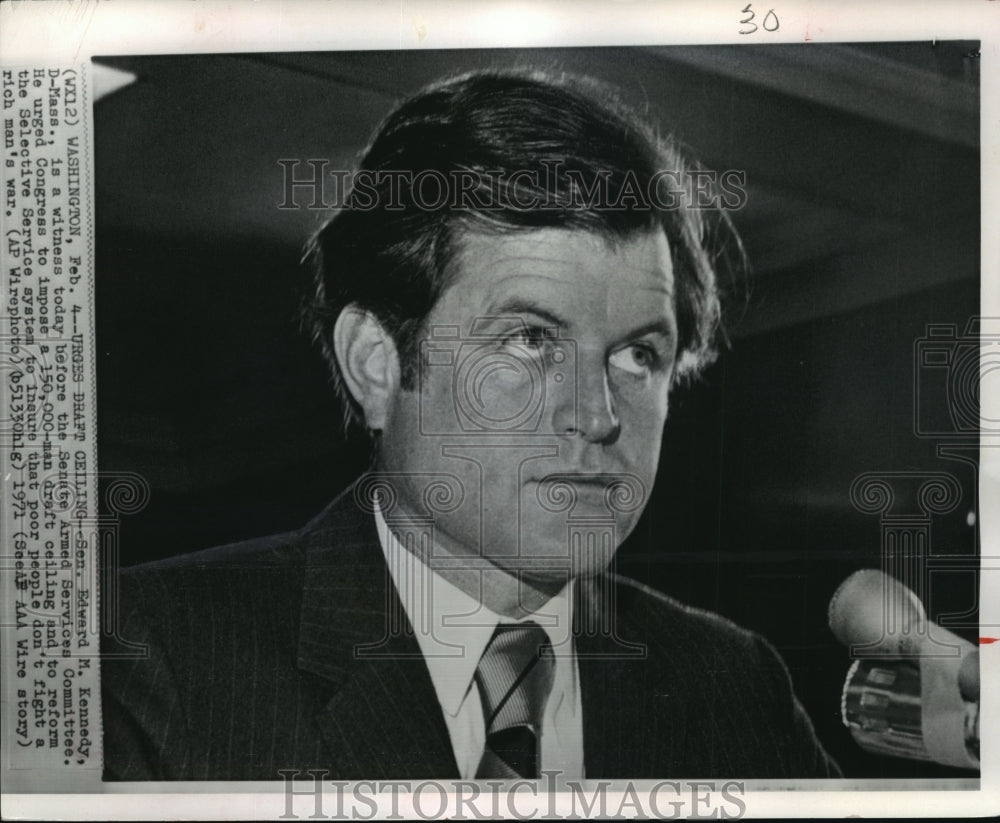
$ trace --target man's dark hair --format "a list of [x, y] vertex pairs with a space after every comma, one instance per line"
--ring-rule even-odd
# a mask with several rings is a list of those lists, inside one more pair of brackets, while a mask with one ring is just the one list
[[[663, 137], [637, 112], [623, 103], [613, 89], [591, 79], [516, 69], [478, 71], [432, 84], [401, 104], [383, 121], [363, 155], [344, 205], [311, 239], [306, 253], [314, 271], [314, 289], [305, 311], [305, 320], [331, 369], [334, 385], [344, 404], [347, 424], [362, 422], [359, 408], [343, 383], [334, 350], [333, 329], [340, 312], [351, 303], [374, 315], [392, 336], [399, 352], [404, 390], [414, 388], [424, 321], [454, 274], [452, 265], [465, 231], [502, 234], [546, 228], [590, 231], [613, 244], [660, 225], [671, 248], [679, 340], [675, 378], [688, 379], [714, 359], [720, 326], [719, 265], [734, 269], [743, 263], [742, 247], [727, 215], [719, 207], [707, 211], [644, 196], [657, 183], [685, 181], [693, 169], [673, 139]], [[448, 202], [439, 200], [443, 182], [451, 187]]]

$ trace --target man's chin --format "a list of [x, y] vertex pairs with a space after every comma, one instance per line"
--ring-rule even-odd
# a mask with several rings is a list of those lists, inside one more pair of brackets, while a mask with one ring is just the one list
[[582, 560], [575, 558], [492, 558], [491, 560], [496, 567], [519, 579], [526, 584], [548, 589], [555, 585], [565, 585], [569, 580], [590, 578], [599, 575], [607, 570], [611, 560], [610, 556], [603, 559], [594, 557]]

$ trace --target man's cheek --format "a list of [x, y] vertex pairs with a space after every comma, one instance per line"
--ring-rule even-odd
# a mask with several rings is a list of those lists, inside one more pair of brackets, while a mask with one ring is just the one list
[[654, 373], [643, 380], [619, 380], [616, 388], [615, 397], [616, 410], [620, 419], [629, 417], [639, 422], [647, 421], [651, 424], [658, 420], [662, 423], [667, 417], [670, 390], [670, 380], [667, 374]]
[[[620, 470], [629, 474], [635, 479], [629, 483], [628, 505], [629, 515], [637, 518], [650, 500], [658, 469], [660, 444], [657, 433], [649, 431], [629, 443], [628, 453], [620, 463]], [[637, 508], [633, 509], [634, 504], [638, 504]]]
[[650, 463], [655, 466], [658, 460], [663, 431], [667, 416], [666, 402], [659, 402], [652, 398], [646, 397], [645, 402], [624, 405], [618, 412], [621, 425], [621, 440], [630, 458], [630, 462], [639, 465]]

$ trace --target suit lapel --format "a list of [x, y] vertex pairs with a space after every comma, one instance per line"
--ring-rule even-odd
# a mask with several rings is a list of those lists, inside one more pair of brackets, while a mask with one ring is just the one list
[[646, 649], [624, 639], [634, 633], [627, 632], [622, 609], [616, 607], [615, 597], [620, 591], [609, 574], [578, 582], [574, 616], [583, 718], [585, 771], [588, 779], [637, 777], [652, 774], [657, 743], [651, 710]]
[[346, 778], [422, 778], [459, 776], [448, 732], [433, 684], [410, 624], [389, 575], [371, 513], [362, 511], [353, 499], [353, 487], [348, 489], [318, 519], [304, 529], [305, 571], [298, 651], [298, 667], [328, 681], [332, 694], [314, 718], [324, 743], [332, 774]]
[[[445, 720], [432, 681], [382, 554], [372, 515], [357, 507], [351, 487], [303, 531], [305, 570], [298, 650], [298, 667], [327, 681], [326, 699], [314, 717], [332, 774], [337, 777], [390, 779], [457, 778], [459, 774]], [[616, 597], [621, 591], [608, 575], [577, 584], [574, 619], [583, 719], [585, 769], [588, 778], [653, 776], [663, 727], [654, 722], [654, 700], [659, 686], [649, 661], [624, 639], [635, 636]]]

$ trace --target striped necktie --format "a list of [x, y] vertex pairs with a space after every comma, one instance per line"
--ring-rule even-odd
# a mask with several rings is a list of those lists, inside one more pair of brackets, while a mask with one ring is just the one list
[[478, 665], [475, 677], [480, 693], [486, 728], [486, 744], [475, 777], [533, 778], [538, 776], [538, 744], [545, 704], [552, 686], [555, 661], [547, 635], [536, 622], [498, 626]]

